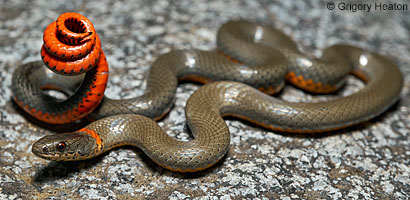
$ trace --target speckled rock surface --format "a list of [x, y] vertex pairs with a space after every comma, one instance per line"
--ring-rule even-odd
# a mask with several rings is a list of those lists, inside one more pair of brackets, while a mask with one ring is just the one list
[[[371, 199], [375, 198], [410, 199], [410, 56], [410, 11], [356, 11], [328, 10], [326, 3], [318, 0], [283, 2], [237, 0], [219, 1], [149, 1], [50, 1], [0, 0], [0, 199], [126, 199], [130, 198], [209, 199], [238, 199], [242, 198], [263, 199], [281, 198], [286, 199], [307, 199], [330, 198], [334, 199], [359, 198]], [[15, 106], [11, 100], [10, 84], [13, 71], [20, 64], [40, 59], [39, 53], [42, 42], [42, 34], [47, 25], [61, 14], [69, 11], [74, 11], [86, 15], [93, 23], [100, 37], [111, 68], [107, 95], [113, 98], [129, 98], [142, 95], [145, 85], [144, 78], [151, 64], [157, 56], [173, 49], [186, 49], [190, 48], [211, 49], [215, 48], [215, 35], [219, 26], [228, 20], [242, 18], [257, 21], [277, 27], [293, 37], [308, 54], [318, 56], [321, 49], [336, 43], [349, 43], [385, 54], [396, 62], [405, 76], [406, 82], [399, 102], [383, 115], [360, 126], [330, 134], [322, 134], [318, 136], [304, 136], [271, 132], [235, 119], [226, 119], [232, 135], [231, 147], [226, 157], [220, 163], [208, 170], [193, 174], [174, 173], [158, 166], [136, 148], [120, 148], [88, 161], [69, 163], [48, 162], [31, 154], [31, 144], [42, 136], [64, 129], [34, 123]], [[191, 136], [186, 133], [184, 106], [187, 99], [199, 86], [185, 82], [179, 86], [175, 106], [168, 116], [159, 123], [171, 135], [187, 141]], [[292, 101], [319, 101], [333, 96], [310, 96], [288, 85], [278, 97]], [[350, 94], [364, 85], [356, 79], [350, 78], [347, 86], [338, 95]]]

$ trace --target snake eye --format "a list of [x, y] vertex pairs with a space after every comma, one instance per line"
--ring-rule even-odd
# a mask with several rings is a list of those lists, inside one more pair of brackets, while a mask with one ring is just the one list
[[66, 143], [64, 142], [59, 142], [56, 147], [57, 150], [61, 152], [63, 152], [64, 151], [66, 147]]

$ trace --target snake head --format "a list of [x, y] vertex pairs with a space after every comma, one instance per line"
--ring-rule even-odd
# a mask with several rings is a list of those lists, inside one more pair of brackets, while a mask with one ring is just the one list
[[95, 140], [91, 137], [86, 134], [82, 134], [77, 132], [73, 132], [71, 133], [64, 133], [52, 135], [48, 135], [40, 139], [34, 143], [32, 147], [32, 151], [35, 155], [48, 160], [61, 161], [69, 161], [82, 160], [90, 158], [94, 151], [95, 147]]

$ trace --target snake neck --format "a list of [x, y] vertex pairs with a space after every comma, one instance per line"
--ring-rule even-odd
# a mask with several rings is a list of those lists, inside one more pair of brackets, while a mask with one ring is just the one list
[[[217, 113], [208, 111], [205, 115], [202, 112], [200, 116], [194, 113], [194, 118], [201, 119], [206, 116], [211, 120], [212, 125], [205, 129], [194, 120], [190, 127], [195, 139], [191, 141], [180, 141], [167, 135], [153, 120], [143, 116], [129, 114], [113, 116], [99, 120], [90, 124], [86, 129], [91, 130], [97, 133], [102, 142], [103, 148], [97, 153], [99, 154], [118, 146], [129, 145], [135, 146], [139, 148], [143, 151], [155, 162], [166, 168], [176, 171], [181, 171], [186, 172], [191, 171], [195, 171], [207, 168], [214, 164], [224, 156], [228, 149], [230, 140], [229, 131], [223, 120]], [[213, 118], [219, 116], [219, 120]], [[213, 132], [210, 137], [209, 131]]]

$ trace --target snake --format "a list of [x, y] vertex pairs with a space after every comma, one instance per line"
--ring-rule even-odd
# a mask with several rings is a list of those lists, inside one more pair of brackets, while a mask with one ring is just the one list
[[[383, 113], [398, 100], [403, 86], [403, 77], [397, 65], [387, 57], [361, 48], [345, 44], [336, 44], [324, 49], [321, 58], [313, 58], [303, 53], [291, 38], [273, 27], [244, 20], [229, 21], [221, 26], [217, 34], [217, 49], [208, 51], [194, 49], [172, 50], [157, 57], [152, 64], [146, 80], [147, 84], [143, 95], [135, 98], [115, 100], [104, 96], [104, 91], [108, 77], [108, 64], [102, 49], [100, 40], [90, 21], [82, 15], [75, 13], [65, 13], [47, 27], [43, 38], [44, 42], [41, 51], [42, 60], [21, 65], [15, 71], [12, 78], [13, 99], [19, 106], [36, 118], [51, 124], [59, 124], [72, 122], [87, 116], [92, 122], [78, 131], [44, 136], [33, 144], [32, 152], [41, 158], [57, 161], [70, 161], [90, 159], [116, 147], [127, 145], [135, 146], [140, 149], [157, 164], [167, 169], [182, 172], [194, 172], [206, 169], [212, 166], [224, 157], [230, 147], [230, 131], [223, 117], [231, 116], [249, 121], [256, 125], [276, 131], [303, 133], [313, 133], [326, 132], [345, 128], [367, 121]], [[169, 112], [175, 100], [176, 88], [181, 80], [195, 81], [204, 84], [188, 99], [185, 109], [186, 120], [193, 137], [191, 141], [180, 141], [168, 135], [156, 122]], [[301, 103], [289, 102], [270, 96], [280, 91], [286, 81], [307, 92], [318, 94], [329, 93], [339, 90], [345, 83], [346, 78], [350, 73], [365, 83], [364, 87], [355, 93], [326, 101]], [[47, 94], [44, 90], [58, 90], [72, 94], [67, 99], [58, 99]]]

